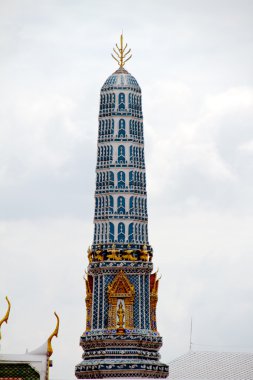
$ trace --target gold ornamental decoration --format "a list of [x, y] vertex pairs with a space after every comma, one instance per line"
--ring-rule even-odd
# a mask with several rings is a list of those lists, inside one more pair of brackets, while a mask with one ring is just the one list
[[92, 311], [92, 295], [93, 279], [91, 275], [87, 275], [87, 278], [85, 278], [86, 290], [86, 296], [85, 300], [86, 304], [86, 331], [90, 331], [91, 329]]
[[159, 280], [161, 279], [157, 279], [157, 272], [154, 273], [150, 275], [150, 309], [151, 325], [151, 329], [156, 332], [157, 330], [156, 311], [157, 304], [158, 300], [158, 292]]
[[125, 333], [124, 324], [125, 314], [123, 306], [122, 301], [120, 301], [119, 306], [117, 310], [117, 315], [118, 319], [117, 326], [118, 326], [117, 331], [118, 334], [123, 334]]
[[144, 245], [143, 246], [141, 252], [140, 259], [144, 261], [148, 261], [149, 257], [149, 252], [148, 252], [146, 244]]
[[116, 48], [117, 49], [113, 48], [113, 51], [116, 56], [116, 57], [112, 54], [111, 54], [114, 59], [118, 64], [121, 67], [119, 68], [123, 68], [125, 64], [132, 56], [132, 53], [129, 57], [131, 50], [130, 48], [127, 52], [126, 50], [128, 45], [127, 46], [127, 42], [124, 47], [123, 36], [123, 32], [120, 37], [120, 48], [116, 42]]
[[7, 296], [5, 298], [7, 302], [8, 305], [7, 310], [5, 315], [0, 321], [0, 341], [1, 339], [1, 327], [3, 323], [6, 323], [7, 325], [8, 321], [11, 307], [11, 304]]
[[47, 349], [48, 357], [49, 357], [53, 354], [53, 350], [51, 342], [52, 342], [53, 337], [58, 337], [59, 327], [59, 317], [55, 311], [54, 314], [56, 318], [57, 322], [56, 321], [56, 326], [54, 330], [50, 336], [49, 337], [47, 343]]
[[122, 256], [123, 261], [124, 260], [135, 261], [138, 259], [135, 257], [134, 257], [132, 253], [135, 251], [130, 249], [130, 244], [128, 244], [127, 249], [128, 250], [125, 250]]
[[109, 260], [120, 261], [121, 259], [119, 252], [119, 251], [120, 250], [116, 249], [116, 245], [114, 244], [112, 245], [112, 249], [108, 249], [108, 251], [107, 252], [111, 254], [107, 255], [107, 259]]
[[[131, 329], [134, 327], [133, 320], [133, 307], [135, 291], [134, 287], [131, 283], [126, 275], [122, 269], [116, 276], [112, 282], [112, 283], [108, 285], [108, 301], [109, 305], [108, 318], [108, 328], [113, 329], [117, 329], [118, 324], [117, 323], [117, 316], [118, 318], [118, 323], [122, 322], [122, 319], [120, 319], [118, 313], [124, 312], [123, 324], [124, 328]], [[122, 304], [122, 310], [124, 305], [124, 311], [117, 309], [118, 302]], [[122, 313], [120, 317], [122, 318]]]
[[103, 261], [103, 257], [102, 253], [103, 251], [101, 249], [100, 245], [99, 245], [97, 250], [95, 251], [96, 255], [95, 254], [95, 259], [99, 261]]

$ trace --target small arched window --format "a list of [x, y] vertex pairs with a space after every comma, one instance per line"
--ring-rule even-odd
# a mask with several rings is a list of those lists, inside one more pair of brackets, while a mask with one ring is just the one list
[[140, 175], [138, 171], [136, 176], [137, 180], [137, 187], [140, 187]]
[[124, 119], [120, 119], [119, 122], [119, 127], [118, 136], [121, 137], [125, 137], [125, 121]]
[[125, 198], [123, 196], [119, 196], [121, 197], [118, 197], [117, 204], [117, 208], [118, 214], [125, 214]]
[[115, 95], [113, 92], [112, 97], [112, 109], [115, 109]]
[[98, 242], [97, 241], [97, 224], [95, 224], [94, 233], [94, 243]]
[[134, 226], [133, 223], [130, 223], [128, 229], [128, 242], [133, 242], [134, 235], [133, 237], [134, 230]]
[[128, 97], [128, 108], [131, 109], [132, 109], [132, 94], [130, 93]]
[[114, 210], [114, 200], [112, 195], [110, 195], [109, 198], [109, 213], [112, 214]]
[[125, 95], [124, 93], [120, 93], [118, 97], [118, 103], [119, 107], [118, 105], [119, 110], [124, 110], [125, 108]]
[[104, 238], [104, 242], [107, 243], [108, 239], [108, 225], [109, 224], [105, 223]]
[[112, 187], [114, 186], [114, 174], [111, 170], [109, 173], [109, 186]]
[[135, 170], [134, 175], [134, 186], [137, 186], [138, 185], [137, 180], [137, 173]]
[[119, 171], [117, 175], [118, 179], [118, 188], [125, 188], [125, 173], [123, 171], [120, 171], [120, 173]]
[[134, 213], [137, 214], [138, 214], [138, 199], [136, 196], [134, 199]]
[[144, 242], [144, 224], [142, 224], [141, 233], [141, 241]]
[[144, 198], [142, 198], [141, 203], [141, 207], [142, 211], [141, 209], [143, 216], [145, 212], [145, 202]]
[[138, 243], [139, 240], [138, 235], [138, 225], [136, 222], [135, 226], [134, 230], [135, 229], [134, 233], [135, 231], [135, 239]]
[[138, 123], [136, 120], [134, 123], [134, 133], [136, 137], [138, 134]]
[[133, 214], [134, 210], [134, 198], [135, 197], [131, 196], [129, 202], [129, 213], [132, 214]]
[[136, 160], [136, 149], [138, 148], [134, 147], [133, 148], [133, 153], [132, 158], [133, 156], [133, 161], [135, 164]]
[[138, 128], [137, 126], [138, 134], [138, 138], [140, 138], [140, 122], [138, 122]]
[[125, 147], [122, 145], [121, 144], [118, 148], [118, 163], [125, 163]]
[[129, 153], [130, 161], [134, 160], [133, 159], [133, 147], [131, 144], [130, 149], [130, 153], [129, 151], [130, 155]]
[[109, 240], [110, 242], [114, 242], [114, 224], [110, 222], [109, 225]]
[[138, 238], [139, 242], [143, 241], [141, 239], [141, 226], [142, 225], [138, 224]]
[[129, 132], [131, 136], [133, 133], [133, 129], [132, 124], [133, 124], [132, 120], [130, 120], [129, 125]]
[[101, 237], [100, 241], [103, 242], [104, 240], [104, 223], [102, 223], [101, 228]]
[[125, 227], [124, 222], [123, 224], [122, 222], [118, 224], [118, 242], [125, 242]]
[[133, 186], [133, 171], [130, 171], [129, 174], [129, 187], [132, 188]]
[[109, 161], [110, 159], [110, 146], [107, 146], [106, 153], [106, 161]]
[[97, 230], [97, 242], [100, 242], [100, 223], [98, 223], [97, 227], [98, 225]]

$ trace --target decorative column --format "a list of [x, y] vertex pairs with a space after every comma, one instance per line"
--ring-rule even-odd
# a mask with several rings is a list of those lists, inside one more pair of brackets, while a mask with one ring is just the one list
[[113, 56], [120, 67], [105, 82], [101, 89], [100, 100], [96, 176], [94, 231], [93, 243], [88, 252], [89, 265], [87, 270], [86, 287], [86, 307], [87, 311], [86, 330], [82, 336], [80, 343], [84, 351], [82, 362], [76, 366], [75, 376], [80, 379], [95, 378], [123, 377], [166, 378], [168, 374], [168, 366], [159, 361], [159, 350], [162, 345], [162, 339], [157, 331], [156, 322], [156, 311], [158, 283], [152, 265], [153, 251], [148, 239], [148, 224], [143, 122], [141, 89], [136, 80], [123, 66], [131, 57], [131, 51], [124, 42], [121, 34], [120, 45], [116, 45]]

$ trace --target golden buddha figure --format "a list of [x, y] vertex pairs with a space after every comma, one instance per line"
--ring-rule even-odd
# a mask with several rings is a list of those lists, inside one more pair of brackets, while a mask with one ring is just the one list
[[125, 329], [124, 331], [124, 322], [125, 314], [122, 302], [120, 301], [117, 311], [117, 315], [118, 319], [117, 326], [118, 326], [117, 333], [124, 333]]

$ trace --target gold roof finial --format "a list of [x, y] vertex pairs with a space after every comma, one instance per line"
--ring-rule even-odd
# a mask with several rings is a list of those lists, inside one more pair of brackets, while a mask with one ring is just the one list
[[51, 343], [53, 336], [58, 337], [59, 325], [59, 318], [56, 312], [54, 312], [54, 314], [56, 317], [57, 321], [56, 326], [54, 330], [50, 336], [49, 337], [47, 343], [47, 351], [49, 358], [52, 355], [53, 351], [52, 345]]
[[4, 322], [7, 323], [8, 323], [9, 313], [10, 315], [11, 304], [7, 296], [5, 298], [8, 304], [8, 307], [5, 315], [0, 321], [0, 341], [1, 339], [1, 326]]
[[121, 69], [122, 68], [123, 68], [125, 64], [132, 56], [132, 53], [129, 57], [128, 55], [130, 54], [131, 50], [130, 48], [127, 52], [126, 50], [128, 45], [127, 46], [127, 42], [124, 47], [123, 36], [123, 31], [120, 37], [120, 48], [116, 42], [116, 45], [117, 51], [114, 47], [113, 50], [116, 55], [116, 57], [112, 54], [111, 54], [112, 56], [117, 62]]

